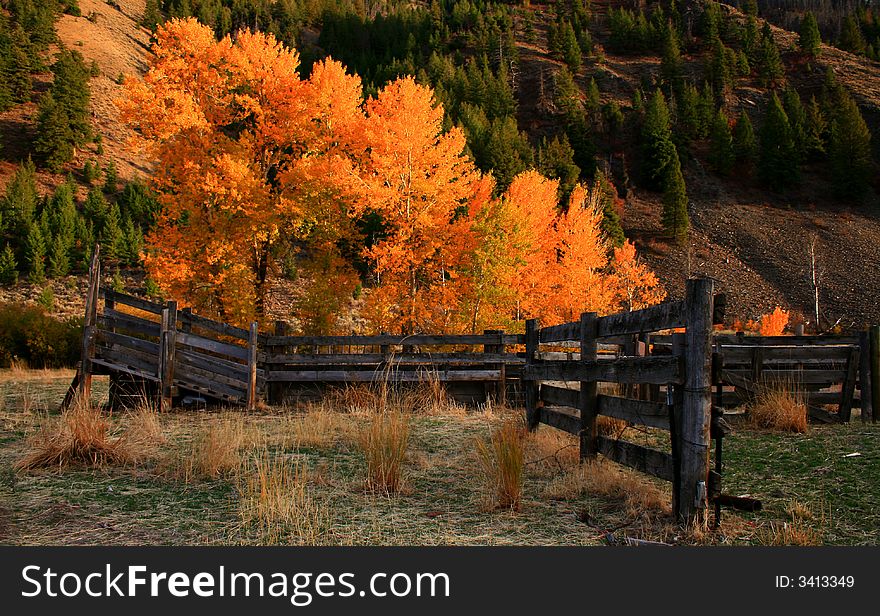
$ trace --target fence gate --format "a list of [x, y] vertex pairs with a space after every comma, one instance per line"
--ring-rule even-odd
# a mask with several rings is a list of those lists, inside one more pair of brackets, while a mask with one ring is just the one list
[[[713, 282], [703, 278], [687, 280], [686, 300], [666, 303], [641, 310], [601, 317], [587, 312], [576, 322], [541, 328], [536, 319], [526, 322], [526, 363], [522, 372], [527, 420], [530, 430], [543, 423], [579, 436], [582, 459], [601, 454], [616, 462], [673, 483], [673, 511], [681, 521], [704, 519], [710, 501], [720, 494], [720, 468], [710, 472], [710, 438], [723, 436], [719, 421], [712, 431], [712, 325], [721, 318], [714, 311]], [[617, 418], [636, 424], [670, 431], [671, 452], [663, 452], [626, 441], [597, 434], [597, 415]], [[673, 335], [673, 355], [649, 356], [644, 352], [649, 332], [684, 328], [684, 333]], [[579, 354], [542, 351], [542, 345], [579, 346]], [[615, 394], [600, 392], [599, 383], [617, 384]], [[608, 343], [622, 346], [624, 353], [607, 355]]]

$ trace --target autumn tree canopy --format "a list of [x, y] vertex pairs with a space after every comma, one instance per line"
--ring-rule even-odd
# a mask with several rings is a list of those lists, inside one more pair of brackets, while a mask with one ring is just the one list
[[608, 312], [639, 308], [663, 299], [658, 279], [637, 259], [633, 245], [608, 238], [602, 228], [607, 188], [597, 180], [596, 186], [576, 185], [560, 208], [558, 183], [532, 171], [520, 172], [497, 197], [493, 176], [481, 173], [467, 154], [464, 134], [458, 127], [444, 127], [444, 111], [431, 89], [406, 76], [391, 82], [365, 101], [361, 80], [330, 58], [314, 65], [308, 78], [300, 78], [298, 54], [266, 34], [243, 32], [217, 40], [209, 28], [189, 19], [169, 21], [155, 31], [155, 54], [144, 80], [128, 80], [120, 108], [154, 161], [151, 183], [162, 204], [156, 228], [146, 239], [145, 262], [150, 277], [170, 296], [238, 323], [263, 316], [276, 259], [283, 259], [297, 272], [300, 290], [291, 307], [304, 331], [331, 332], [356, 288], [367, 287], [361, 313], [372, 331], [427, 332], [477, 331], [490, 327], [513, 327], [525, 317], [541, 317], [546, 324], [576, 319], [582, 311]]

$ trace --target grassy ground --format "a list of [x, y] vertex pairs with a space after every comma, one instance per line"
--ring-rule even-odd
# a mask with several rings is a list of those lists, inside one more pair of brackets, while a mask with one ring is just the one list
[[[410, 545], [591, 545], [604, 543], [606, 533], [677, 543], [744, 544], [783, 543], [880, 544], [880, 431], [874, 426], [813, 427], [806, 435], [782, 435], [738, 427], [725, 442], [725, 492], [761, 498], [765, 510], [755, 514], [726, 512], [721, 531], [681, 531], [669, 519], [669, 486], [608, 463], [588, 468], [578, 467], [575, 439], [546, 426], [526, 438], [522, 504], [520, 511], [492, 509], [492, 492], [478, 455], [474, 439], [485, 439], [496, 426], [519, 413], [502, 409], [470, 411], [452, 405], [430, 404], [413, 410], [402, 492], [390, 496], [365, 490], [366, 462], [358, 438], [373, 416], [367, 409], [344, 409], [350, 401], [293, 409], [269, 409], [242, 418], [241, 411], [175, 412], [160, 416], [162, 437], [137, 464], [89, 469], [15, 471], [12, 466], [28, 451], [30, 438], [63, 396], [71, 373], [22, 373], [0, 377], [0, 544], [134, 544], [303, 543]], [[309, 518], [306, 531], [288, 524], [268, 530], [248, 519], [245, 487], [261, 455], [297, 472], [299, 493], [295, 518]], [[212, 435], [218, 443], [236, 443], [211, 473], [199, 472], [194, 462]], [[625, 437], [636, 442], [660, 442], [658, 435], [626, 429]], [[112, 425], [121, 430], [135, 419], [115, 416]], [[96, 381], [96, 399], [106, 395], [106, 382]]]

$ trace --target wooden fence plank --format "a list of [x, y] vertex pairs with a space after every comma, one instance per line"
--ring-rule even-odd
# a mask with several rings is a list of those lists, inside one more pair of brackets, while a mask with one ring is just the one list
[[669, 357], [628, 357], [610, 361], [574, 362], [548, 362], [528, 364], [523, 368], [523, 378], [544, 381], [577, 381], [588, 380], [623, 383], [648, 383], [663, 384], [681, 382], [684, 375], [678, 359]]
[[815, 346], [783, 346], [779, 345], [767, 346], [738, 346], [721, 344], [720, 352], [723, 357], [724, 365], [728, 366], [738, 363], [750, 363], [756, 352], [760, 349], [763, 354], [763, 363], [769, 363], [775, 361], [779, 363], [786, 362], [794, 363], [815, 362], [845, 362], [848, 358], [853, 345]]
[[179, 331], [176, 338], [178, 344], [216, 353], [247, 361], [248, 357], [248, 349], [244, 347], [231, 344], [192, 334], [187, 334]]
[[[271, 345], [296, 346], [371, 346], [392, 345], [423, 346], [450, 346], [459, 345], [472, 346], [498, 343], [498, 336], [474, 335], [424, 335], [420, 334], [407, 336], [399, 335], [381, 334], [383, 335], [320, 336], [267, 336], [261, 339], [264, 344]], [[506, 345], [525, 344], [525, 339], [524, 335], [506, 334], [501, 337], [501, 341]]]
[[579, 402], [579, 389], [571, 389], [558, 387], [543, 383], [540, 386], [540, 399], [545, 405], [558, 406], [564, 406], [577, 409]]
[[[833, 384], [842, 383], [846, 377], [846, 373], [844, 369], [834, 370], [802, 370], [787, 369], [783, 370], [762, 370], [760, 374], [762, 383], [779, 383], [784, 384], [788, 383], [804, 385], [815, 384]], [[723, 368], [722, 373], [722, 380], [727, 383], [737, 384], [728, 379], [732, 377], [741, 377], [755, 383], [753, 369], [733, 369]]]
[[248, 341], [249, 330], [224, 323], [189, 312], [179, 314], [180, 323], [184, 323], [190, 327], [195, 327], [230, 337]]
[[569, 411], [567, 412], [562, 409], [544, 406], [539, 408], [537, 412], [539, 422], [564, 431], [577, 436], [581, 431], [581, 420], [579, 416]]
[[477, 382], [497, 380], [500, 378], [500, 370], [434, 371], [430, 372], [422, 371], [393, 372], [389, 375], [386, 371], [376, 370], [348, 371], [335, 370], [306, 370], [302, 371], [269, 371], [267, 375], [268, 382], [369, 382], [381, 381], [387, 379], [393, 382], [427, 382], [435, 379], [441, 382]]
[[539, 337], [540, 343], [546, 343], [570, 341], [575, 342], [580, 340], [580, 329], [581, 323], [579, 321], [550, 326], [541, 328]]
[[617, 440], [604, 436], [599, 436], [597, 440], [599, 453], [620, 464], [667, 481], [673, 481], [673, 463], [671, 455], [621, 440]]
[[634, 334], [677, 328], [685, 326], [685, 303], [681, 301], [663, 303], [643, 309], [606, 316], [598, 318], [598, 337], [603, 338], [612, 336]]
[[103, 314], [99, 315], [97, 321], [100, 326], [105, 329], [109, 329], [120, 330], [139, 335], [158, 338], [160, 331], [160, 324], [105, 308]]
[[161, 315], [162, 311], [166, 306], [160, 303], [154, 302], [115, 291], [106, 287], [101, 287], [100, 292], [101, 297], [112, 301], [117, 304], [127, 305], [142, 311], [158, 315]]
[[[196, 351], [185, 349], [178, 347], [176, 354], [177, 358], [201, 369], [217, 373], [228, 378], [236, 379], [246, 382], [248, 373], [246, 365], [237, 363], [212, 356], [203, 354]], [[265, 372], [262, 370], [258, 371], [258, 378], [265, 378]]]
[[389, 359], [378, 353], [361, 354], [357, 353], [345, 354], [341, 353], [323, 354], [286, 354], [274, 353], [266, 354], [265, 361], [272, 364], [283, 365], [361, 365], [380, 364], [387, 360], [393, 365], [417, 366], [436, 365], [484, 365], [496, 363], [513, 364], [525, 364], [525, 358], [512, 353], [474, 353], [470, 352], [450, 353], [429, 353], [398, 354], [391, 355]]
[[155, 355], [158, 359], [159, 349], [159, 344], [155, 342], [108, 331], [101, 329], [96, 330], [97, 341], [132, 349], [138, 350]]
[[669, 430], [669, 410], [666, 404], [599, 394], [598, 399], [598, 414], [620, 419], [636, 425], [641, 425]]
[[151, 381], [158, 382], [159, 380], [157, 376], [148, 372], [122, 364], [118, 364], [107, 359], [93, 358], [92, 363], [108, 368], [115, 371], [126, 373], [139, 378]]

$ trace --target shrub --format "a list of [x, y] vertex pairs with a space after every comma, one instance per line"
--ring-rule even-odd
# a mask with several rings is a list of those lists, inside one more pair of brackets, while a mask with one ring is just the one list
[[765, 336], [777, 336], [782, 335], [785, 328], [789, 320], [789, 313], [778, 306], [771, 313], [764, 315], [760, 318], [760, 335]]
[[75, 319], [62, 321], [48, 315], [42, 307], [11, 304], [0, 304], [0, 367], [9, 367], [13, 360], [23, 360], [32, 368], [60, 368], [74, 366], [79, 357], [82, 331], [81, 326]]
[[55, 299], [54, 292], [51, 286], [46, 286], [41, 291], [37, 298], [37, 303], [49, 313], [53, 312], [55, 308]]
[[476, 445], [481, 465], [494, 493], [494, 502], [496, 507], [506, 509], [519, 510], [521, 505], [524, 462], [524, 429], [519, 421], [508, 419], [493, 431], [488, 441], [478, 440]]

